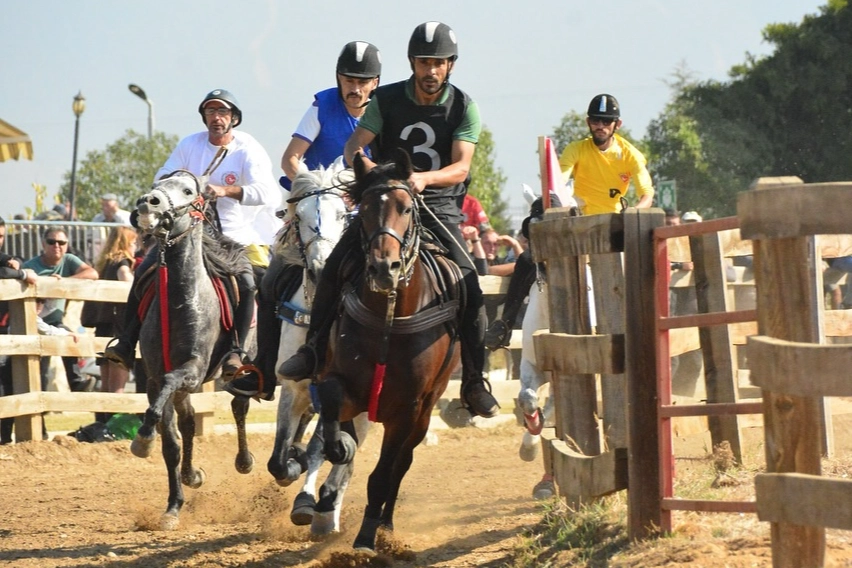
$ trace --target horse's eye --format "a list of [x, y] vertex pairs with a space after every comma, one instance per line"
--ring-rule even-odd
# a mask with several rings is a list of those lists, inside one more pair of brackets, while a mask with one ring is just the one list
[[189, 196], [194, 194], [194, 192], [193, 190], [189, 188], [185, 188], [184, 191], [185, 195]]

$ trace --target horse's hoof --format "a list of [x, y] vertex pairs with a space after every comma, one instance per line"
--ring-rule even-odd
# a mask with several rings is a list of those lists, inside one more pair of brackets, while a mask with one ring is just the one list
[[425, 446], [434, 446], [438, 444], [439, 440], [438, 435], [428, 430], [421, 444]]
[[131, 443], [130, 449], [132, 454], [137, 457], [146, 458], [151, 455], [154, 437], [148, 438], [144, 438], [138, 435], [137, 435]]
[[554, 483], [551, 479], [543, 479], [534, 486], [532, 494], [535, 500], [544, 500], [552, 498], [556, 493], [556, 489]]
[[235, 468], [237, 472], [243, 474], [247, 474], [251, 472], [253, 468], [255, 462], [255, 458], [253, 454], [249, 453], [246, 459], [242, 454], [238, 454], [235, 460]]
[[304, 526], [311, 525], [314, 519], [314, 509], [316, 505], [315, 496], [303, 491], [298, 494], [294, 500], [293, 507], [290, 515], [290, 519], [293, 524], [299, 526]]
[[519, 449], [519, 455], [522, 460], [528, 462], [534, 461], [538, 456], [540, 445], [540, 436], [532, 435], [528, 432], [524, 432], [522, 443]]
[[198, 468], [194, 473], [189, 479], [183, 479], [183, 484], [193, 489], [197, 489], [202, 486], [206, 479], [206, 473], [203, 468]]
[[167, 513], [162, 516], [161, 521], [161, 530], [166, 531], [173, 531], [177, 529], [179, 525], [179, 520], [178, 515], [169, 513]]
[[353, 546], [353, 550], [356, 552], [364, 555], [371, 558], [378, 555], [374, 549], [367, 546], [360, 546], [356, 544]]
[[357, 445], [354, 439], [346, 431], [341, 431], [339, 440], [336, 442], [326, 442], [326, 457], [332, 464], [339, 465], [344, 465], [350, 463], [354, 458], [357, 449]]

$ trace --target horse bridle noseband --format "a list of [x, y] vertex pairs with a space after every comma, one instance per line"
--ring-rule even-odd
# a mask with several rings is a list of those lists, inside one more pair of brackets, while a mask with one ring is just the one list
[[419, 254], [419, 232], [414, 230], [415, 222], [415, 216], [419, 214], [417, 206], [418, 200], [409, 186], [403, 182], [379, 186], [375, 186], [367, 189], [363, 193], [376, 192], [387, 193], [394, 190], [403, 190], [411, 197], [413, 206], [412, 214], [409, 219], [408, 225], [402, 237], [393, 228], [386, 226], [380, 226], [369, 236], [365, 233], [363, 222], [361, 225], [362, 241], [365, 254], [369, 255], [369, 251], [373, 241], [383, 234], [394, 238], [400, 245], [400, 256], [403, 262], [403, 267], [400, 277], [406, 286], [410, 280], [416, 260]]
[[165, 239], [160, 239], [165, 247], [171, 246], [180, 240], [191, 231], [187, 230], [175, 237], [171, 237], [171, 231], [174, 226], [176, 219], [184, 215], [187, 211], [191, 209], [189, 214], [193, 217], [190, 229], [198, 223], [206, 219], [203, 209], [205, 200], [201, 192], [200, 181], [196, 176], [187, 170], [180, 169], [172, 172], [162, 178], [161, 181], [180, 175], [184, 175], [192, 178], [195, 184], [196, 192], [196, 197], [190, 202], [179, 207], [175, 206], [168, 192], [160, 190], [169, 206], [168, 210], [160, 215], [162, 219], [161, 224], [167, 231]]
[[[300, 231], [301, 221], [299, 216], [295, 214], [293, 223], [299, 248], [299, 252], [303, 261], [305, 261], [309, 247], [315, 243], [324, 241], [336, 245], [335, 241], [322, 235], [320, 218], [319, 213], [319, 207], [317, 207], [317, 223], [315, 227], [308, 227], [314, 232], [314, 236], [306, 242], [302, 240]], [[287, 199], [287, 203], [296, 204], [308, 198], [313, 197], [319, 198], [319, 196], [326, 194], [332, 194], [344, 200], [342, 192], [334, 187], [329, 188], [320, 188], [306, 193], [297, 197]], [[350, 207], [346, 205], [347, 214], [350, 212]]]

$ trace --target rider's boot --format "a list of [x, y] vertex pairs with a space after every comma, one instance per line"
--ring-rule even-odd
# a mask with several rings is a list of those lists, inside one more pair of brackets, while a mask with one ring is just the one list
[[483, 343], [482, 330], [485, 319], [484, 310], [480, 310], [476, 325], [462, 326], [461, 335], [462, 376], [460, 395], [462, 402], [469, 411], [476, 415], [487, 418], [495, 417], [499, 412], [500, 407], [496, 399], [491, 392], [490, 383], [483, 373], [485, 358], [485, 351]]
[[274, 393], [277, 383], [275, 365], [278, 353], [278, 345], [281, 329], [281, 322], [276, 311], [276, 299], [282, 293], [276, 285], [281, 277], [280, 290], [288, 289], [290, 279], [301, 279], [301, 270], [292, 270], [274, 261], [264, 275], [258, 295], [257, 332], [258, 354], [255, 362], [260, 371], [260, 375], [255, 372], [249, 372], [225, 384], [222, 389], [236, 396], [258, 397], [258, 399], [270, 401], [274, 400]]
[[245, 273], [238, 276], [238, 282], [246, 285], [240, 285], [239, 294], [240, 299], [234, 315], [234, 345], [232, 350], [226, 357], [222, 367], [222, 379], [227, 382], [232, 379], [243, 365], [242, 357], [246, 355], [245, 347], [247, 347], [246, 340], [250, 331], [255, 309], [256, 289], [253, 282], [253, 276], [249, 273]]
[[337, 312], [339, 298], [341, 294], [341, 288], [335, 276], [328, 276], [337, 273], [337, 265], [332, 263], [330, 258], [318, 283], [312, 304], [310, 325], [307, 334], [306, 343], [299, 348], [296, 353], [282, 363], [278, 369], [278, 374], [288, 380], [298, 381], [318, 373], [324, 367], [329, 338]]
[[136, 348], [141, 328], [141, 321], [138, 314], [139, 300], [132, 289], [126, 303], [122, 333], [110, 340], [103, 353], [103, 357], [129, 370], [133, 369], [136, 356]]
[[527, 250], [518, 257], [510, 281], [501, 317], [490, 324], [485, 336], [485, 346], [491, 350], [506, 347], [510, 344], [512, 329], [518, 314], [529, 291], [536, 278], [536, 269], [529, 251]]

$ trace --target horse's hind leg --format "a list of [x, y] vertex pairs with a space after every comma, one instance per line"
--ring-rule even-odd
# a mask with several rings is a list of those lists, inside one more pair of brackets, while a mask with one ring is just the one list
[[246, 475], [252, 471], [255, 460], [253, 454], [249, 451], [246, 434], [246, 418], [250, 404], [250, 397], [236, 396], [231, 401], [231, 407], [237, 431], [238, 447], [238, 452], [235, 461], [235, 467], [238, 472]]
[[177, 424], [183, 440], [183, 460], [181, 466], [181, 480], [184, 485], [196, 489], [202, 485], [206, 477], [204, 470], [200, 468], [196, 469], [193, 464], [194, 439], [195, 435], [195, 416], [194, 409], [191, 404], [189, 393], [179, 392], [175, 394], [175, 407], [177, 414]]
[[324, 451], [327, 459], [333, 464], [342, 464], [349, 463], [354, 457], [357, 446], [351, 435], [340, 428], [339, 418], [344, 399], [344, 389], [338, 377], [333, 374], [329, 374], [318, 384], [317, 388], [321, 404], [321, 417], [324, 429]]

